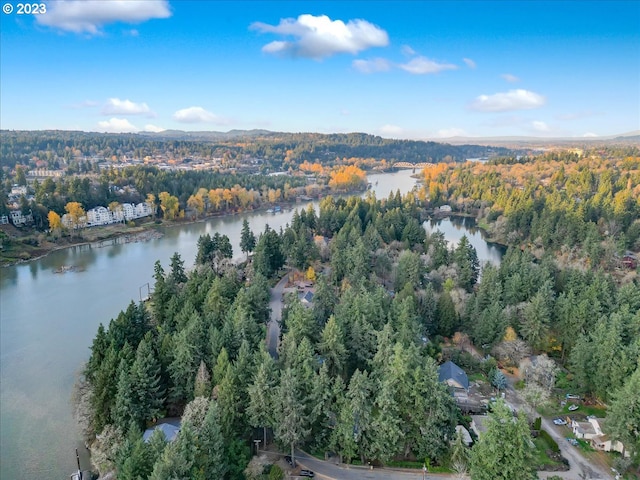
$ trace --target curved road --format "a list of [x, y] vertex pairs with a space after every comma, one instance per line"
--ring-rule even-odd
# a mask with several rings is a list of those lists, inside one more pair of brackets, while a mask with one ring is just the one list
[[[577, 447], [572, 446], [565, 438], [571, 433], [567, 426], [557, 426], [549, 419], [542, 417], [542, 426], [557, 443], [561, 451], [561, 455], [569, 461], [569, 470], [564, 472], [539, 472], [540, 478], [546, 478], [550, 476], [557, 475], [566, 480], [608, 480], [614, 478], [611, 474], [605, 471], [599, 466], [591, 462], [581, 455]], [[523, 410], [529, 414], [539, 416], [536, 412], [532, 412], [526, 403], [520, 396], [518, 391], [509, 383], [508, 393], [506, 402], [512, 409]]]
[[391, 470], [382, 468], [378, 468], [371, 470], [357, 466], [346, 467], [329, 462], [320, 460], [301, 451], [296, 451], [296, 463], [304, 468], [312, 470], [316, 474], [316, 478], [324, 480], [357, 480], [364, 479], [387, 480], [433, 480], [452, 479], [456, 476], [445, 474], [427, 474], [423, 477], [422, 471], [411, 471]]
[[270, 308], [271, 310], [270, 320], [267, 326], [267, 336], [266, 340], [267, 344], [267, 350], [274, 359], [278, 358], [277, 350], [280, 334], [280, 323], [282, 316], [282, 299], [284, 288], [288, 279], [288, 272], [271, 290]]

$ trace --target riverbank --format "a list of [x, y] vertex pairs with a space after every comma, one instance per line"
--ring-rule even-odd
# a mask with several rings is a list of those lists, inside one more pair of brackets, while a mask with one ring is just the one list
[[[165, 220], [139, 219], [133, 227], [126, 224], [115, 224], [86, 228], [75, 236], [64, 236], [54, 240], [50, 234], [32, 229], [18, 228], [11, 225], [0, 225], [0, 267], [7, 267], [29, 262], [40, 259], [55, 251], [72, 247], [100, 243], [117, 239], [130, 235], [138, 235], [161, 227], [172, 227], [204, 222], [208, 220], [223, 217], [228, 217], [251, 212], [265, 212], [277, 206], [286, 209], [294, 208], [299, 205], [303, 205], [312, 200], [317, 200], [325, 196], [321, 194], [318, 198], [311, 198], [301, 201], [295, 200], [266, 204], [254, 209], [229, 211], [212, 213], [199, 217], [191, 217], [187, 219]], [[353, 191], [341, 192], [330, 192], [326, 195], [334, 195], [338, 196], [362, 194], [367, 189], [358, 189]], [[141, 238], [135, 241], [145, 241]]]
[[2, 231], [5, 235], [2, 239], [2, 247], [0, 251], [0, 267], [8, 267], [41, 259], [53, 252], [76, 246], [91, 245], [103, 246], [103, 242], [125, 239], [125, 243], [133, 242], [146, 241], [161, 235], [158, 231], [155, 235], [151, 233], [158, 225], [154, 222], [150, 221], [134, 226], [116, 224], [84, 230], [80, 235], [74, 238], [70, 237], [63, 237], [59, 239], [50, 239], [46, 233], [29, 231], [24, 232], [9, 225], [4, 225]]

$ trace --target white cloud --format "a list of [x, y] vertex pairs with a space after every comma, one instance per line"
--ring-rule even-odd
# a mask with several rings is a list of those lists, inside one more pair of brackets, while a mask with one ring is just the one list
[[194, 106], [176, 111], [172, 117], [177, 121], [183, 123], [208, 123], [223, 124], [228, 123], [225, 119], [208, 111], [201, 107]]
[[122, 119], [114, 117], [107, 121], [101, 121], [97, 124], [104, 132], [111, 133], [128, 133], [137, 132], [139, 129], [128, 121], [127, 119]]
[[87, 33], [91, 35], [100, 34], [104, 25], [117, 22], [134, 23], [140, 23], [152, 19], [168, 18], [172, 15], [167, 0], [59, 0], [47, 2], [47, 14], [36, 16], [36, 21], [42, 25], [48, 26], [76, 33]]
[[282, 19], [278, 25], [271, 25], [260, 22], [254, 23], [249, 27], [262, 33], [272, 33], [293, 38], [286, 41], [274, 41], [264, 46], [262, 50], [266, 53], [320, 59], [340, 53], [347, 53], [356, 54], [369, 48], [387, 46], [389, 41], [386, 31], [362, 19], [349, 20], [346, 24], [341, 20], [331, 20], [327, 15], [315, 16], [308, 14], [302, 14], [296, 19], [290, 18]]
[[391, 63], [387, 60], [383, 58], [374, 58], [376, 59], [367, 60], [357, 59], [352, 62], [352, 66], [357, 70], [362, 73], [368, 74], [370, 73], [387, 71], [391, 69]]
[[533, 129], [539, 132], [549, 132], [550, 130], [549, 126], [543, 121], [532, 121], [531, 125]]
[[517, 89], [502, 93], [498, 93], [491, 95], [481, 95], [474, 100], [470, 105], [471, 109], [480, 111], [495, 112], [522, 110], [538, 108], [546, 103], [546, 98], [538, 93], [522, 89]]
[[342, 116], [346, 116], [350, 115], [351, 112], [348, 109], [344, 108], [342, 109], [341, 109], [340, 113]]
[[402, 134], [403, 130], [401, 127], [395, 125], [387, 124], [379, 128], [379, 132], [381, 135], [392, 136], [396, 136]]
[[152, 132], [156, 133], [161, 132], [166, 130], [165, 128], [157, 126], [151, 124], [147, 124], [146, 126], [145, 124], [144, 131], [147, 132]]
[[104, 106], [102, 110], [102, 115], [140, 115], [145, 114], [153, 116], [153, 113], [146, 103], [136, 103], [129, 100], [123, 100], [116, 98], [110, 98]]
[[470, 68], [473, 69], [475, 69], [477, 65], [476, 64], [472, 59], [467, 58], [463, 58], [464, 63]]
[[404, 45], [401, 47], [401, 51], [403, 55], [408, 56], [412, 56], [416, 54], [416, 51], [413, 49], [408, 45]]
[[462, 129], [453, 127], [455, 128], [442, 129], [437, 131], [436, 137], [441, 138], [449, 138], [459, 136], [465, 136], [466, 132]]
[[501, 78], [510, 83], [514, 83], [519, 81], [520, 80], [517, 76], [507, 73], [501, 75]]
[[584, 134], [583, 133], [582, 137], [587, 138], [591, 138], [598, 137], [598, 135], [594, 133], [590, 132], [588, 132]]
[[438, 63], [423, 56], [419, 56], [414, 58], [405, 64], [398, 65], [400, 68], [412, 74], [431, 74], [438, 73], [445, 70], [451, 70], [459, 68], [455, 65]]

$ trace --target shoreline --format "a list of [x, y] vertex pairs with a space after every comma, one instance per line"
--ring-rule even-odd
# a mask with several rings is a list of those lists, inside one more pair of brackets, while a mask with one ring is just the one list
[[[160, 228], [168, 228], [205, 222], [214, 218], [229, 217], [246, 213], [265, 212], [269, 209], [275, 206], [281, 206], [285, 208], [294, 207], [297, 205], [305, 205], [314, 201], [318, 201], [326, 196], [335, 195], [339, 196], [346, 195], [358, 194], [366, 191], [366, 187], [364, 190], [357, 190], [349, 192], [331, 192], [309, 200], [304, 200], [299, 202], [295, 200], [280, 202], [273, 204], [262, 205], [258, 208], [239, 211], [211, 213], [198, 218], [182, 219], [168, 221], [162, 219], [160, 223], [156, 223], [158, 219], [145, 222], [135, 227], [127, 227], [133, 229], [130, 231], [119, 231], [113, 232], [104, 236], [97, 235], [95, 239], [77, 239], [80, 241], [72, 242], [61, 245], [54, 242], [47, 241], [47, 246], [43, 246], [38, 249], [45, 252], [27, 259], [22, 259], [15, 261], [1, 264], [0, 269], [29, 263], [44, 258], [53, 252], [69, 248], [87, 245], [91, 245], [106, 241], [116, 240], [128, 235], [141, 235], [153, 230]], [[92, 227], [97, 229], [109, 228], [111, 225], [106, 226]]]

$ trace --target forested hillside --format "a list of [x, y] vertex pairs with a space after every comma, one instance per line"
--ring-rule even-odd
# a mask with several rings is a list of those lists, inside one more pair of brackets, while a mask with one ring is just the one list
[[562, 251], [573, 258], [577, 257], [588, 267], [613, 268], [616, 254], [622, 254], [626, 250], [640, 251], [640, 150], [636, 147], [618, 147], [588, 151], [581, 155], [566, 152], [550, 153], [535, 157], [497, 159], [486, 164], [468, 163], [461, 165], [441, 164], [425, 171], [426, 198], [434, 205], [451, 204], [456, 211], [472, 213], [502, 242], [514, 245], [524, 245], [538, 251]]
[[[636, 280], [619, 286], [605, 270], [560, 269], [550, 254], [539, 259], [527, 251], [511, 247], [500, 266], [480, 268], [475, 250], [465, 239], [451, 248], [440, 233], [427, 235], [421, 225], [422, 210], [414, 193], [402, 198], [398, 193], [384, 200], [323, 198], [318, 214], [311, 209], [298, 213], [282, 233], [266, 228], [253, 245], [249, 231], [243, 233], [243, 251], [255, 253], [247, 265], [232, 265], [229, 241], [222, 234], [200, 238], [196, 267], [187, 270], [177, 253], [166, 273], [157, 262], [151, 303], [130, 306], [106, 328], [100, 327], [78, 391], [77, 412], [87, 441], [93, 444], [94, 458], [101, 471], [116, 471], [119, 479], [240, 478], [249, 458], [250, 439], [271, 431], [278, 446], [292, 455], [294, 447], [337, 452], [343, 460], [380, 463], [410, 459], [456, 469], [452, 458], [467, 458], [461, 470], [482, 471], [493, 461], [486, 453], [494, 448], [480, 443], [462, 456], [452, 441], [456, 422], [463, 422], [447, 389], [438, 381], [437, 364], [452, 355], [451, 350], [440, 350], [445, 337], [466, 336], [505, 363], [533, 352], [545, 352], [567, 367], [565, 378], [576, 391], [609, 402], [611, 436], [624, 440], [635, 455], [639, 446], [628, 425], [640, 426], [640, 418], [624, 413], [640, 374], [640, 287]], [[265, 352], [265, 326], [269, 318], [269, 280], [278, 277], [285, 263], [315, 280], [315, 293], [311, 307], [305, 307], [296, 295], [286, 297], [277, 359]], [[182, 415], [182, 430], [176, 441], [166, 445], [158, 435], [146, 444], [140, 434], [153, 420], [166, 415]], [[527, 451], [504, 466], [531, 477], [536, 465]], [[486, 373], [495, 372], [496, 361], [474, 361], [464, 367]], [[519, 425], [505, 440], [527, 444], [528, 428]], [[327, 248], [314, 242], [316, 234], [330, 238]]]
[[389, 163], [400, 161], [418, 162], [459, 161], [471, 158], [510, 154], [511, 150], [505, 148], [470, 145], [454, 146], [442, 143], [418, 141], [385, 139], [380, 137], [361, 133], [333, 134], [261, 132], [257, 134], [248, 132], [232, 136], [215, 135], [216, 132], [176, 136], [169, 131], [165, 137], [161, 134], [106, 134], [70, 131], [11, 131], [3, 130], [0, 148], [0, 167], [14, 169], [17, 164], [33, 168], [64, 168], [72, 165], [76, 170], [78, 161], [88, 159], [121, 160], [125, 157], [141, 159], [148, 156], [161, 155], [180, 160], [193, 157], [206, 158], [225, 158], [231, 161], [241, 161], [245, 155], [263, 160], [265, 165], [273, 169], [287, 168], [308, 161], [332, 165], [343, 158], [384, 159]]

